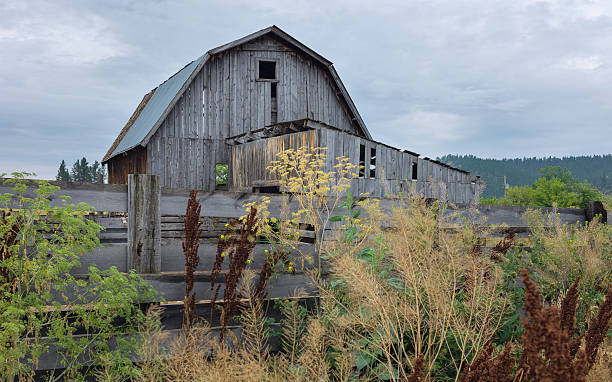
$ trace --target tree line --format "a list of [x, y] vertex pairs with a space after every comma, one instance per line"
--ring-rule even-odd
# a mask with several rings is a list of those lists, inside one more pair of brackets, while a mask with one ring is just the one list
[[540, 176], [540, 170], [546, 167], [556, 166], [564, 168], [570, 171], [572, 176], [581, 182], [586, 181], [603, 193], [607, 194], [612, 193], [612, 154], [603, 155], [558, 157], [500, 159], [480, 158], [473, 155], [446, 155], [436, 159], [480, 176], [486, 181], [487, 186], [483, 193], [483, 198], [504, 197], [504, 176], [506, 176], [506, 181], [509, 186], [524, 186], [533, 184]]

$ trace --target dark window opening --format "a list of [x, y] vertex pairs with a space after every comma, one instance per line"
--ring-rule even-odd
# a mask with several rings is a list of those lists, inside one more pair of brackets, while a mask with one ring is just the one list
[[278, 108], [277, 87], [277, 83], [271, 83], [271, 115], [271, 123], [273, 124], [277, 123], [278, 119]]
[[375, 148], [371, 148], [370, 151], [370, 156], [369, 177], [371, 178], [375, 178], [376, 176], [376, 150]]
[[253, 192], [258, 193], [263, 193], [280, 194], [280, 186], [261, 186], [259, 187], [253, 187]]
[[216, 187], [218, 188], [222, 188], [227, 187], [228, 182], [229, 166], [228, 164], [223, 163], [220, 163], [216, 164]]
[[276, 79], [276, 62], [274, 61], [259, 61], [259, 73], [258, 78], [261, 79]]
[[359, 177], [364, 179], [365, 175], [365, 155], [366, 149], [364, 144], [360, 144], [359, 164]]
[[418, 163], [414, 162], [412, 164], [412, 177], [411, 175], [412, 180], [417, 180], [418, 178], [418, 169], [417, 164]]

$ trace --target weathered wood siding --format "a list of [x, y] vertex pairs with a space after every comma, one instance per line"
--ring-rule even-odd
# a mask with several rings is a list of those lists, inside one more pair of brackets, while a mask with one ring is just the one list
[[220, 139], [258, 129], [271, 124], [271, 101], [270, 92], [271, 82], [258, 80], [258, 60], [276, 61], [278, 122], [289, 121], [307, 118], [325, 123], [343, 130], [357, 132], [348, 116], [347, 106], [341, 98], [333, 81], [320, 65], [281, 42], [269, 36], [265, 36], [235, 48], [225, 53], [212, 57], [202, 70], [204, 103], [207, 107], [203, 112], [205, 129], [210, 139]]
[[[361, 145], [365, 148], [365, 168], [362, 176], [352, 180], [351, 188], [353, 193], [357, 195], [364, 193], [377, 197], [409, 192], [415, 192], [427, 198], [439, 198], [462, 204], [472, 203], [476, 197], [479, 185], [471, 181], [469, 174], [450, 168], [401, 150], [337, 130], [321, 127], [319, 129], [253, 141], [233, 147], [232, 155], [233, 171], [233, 185], [235, 189], [243, 191], [252, 191], [254, 186], [265, 184], [271, 185], [275, 179], [265, 168], [276, 157], [276, 153], [289, 148], [296, 148], [301, 146], [314, 147], [327, 147], [325, 172], [335, 171], [336, 158], [343, 156], [350, 159], [350, 163], [359, 166]], [[412, 179], [412, 164], [417, 163], [417, 180]], [[375, 150], [374, 165], [370, 167], [372, 150]]]
[[107, 162], [108, 170], [108, 180], [109, 184], [127, 184], [128, 174], [147, 174], [147, 150], [146, 150], [140, 146], [129, 151], [124, 154], [120, 154], [114, 157]]
[[188, 188], [211, 191], [215, 189], [216, 182], [215, 177], [215, 164], [229, 164], [230, 149], [224, 140], [185, 138], [155, 134], [147, 146], [148, 154], [151, 159], [148, 163], [149, 173], [160, 175], [163, 187], [176, 188]]
[[281, 122], [307, 118], [321, 122], [345, 131], [358, 133], [349, 116], [348, 109], [333, 81], [319, 64], [268, 35], [225, 52], [211, 57], [190, 84], [147, 145], [147, 173], [160, 175], [164, 187], [194, 188], [205, 190], [215, 190], [215, 164], [229, 162], [231, 149], [224, 143], [226, 138], [262, 128], [272, 123], [271, 81], [258, 80], [258, 60], [276, 61], [277, 111], [277, 122]]
[[318, 130], [307, 131], [283, 135], [271, 138], [258, 140], [233, 147], [232, 154], [232, 162], [233, 166], [232, 177], [232, 181], [233, 189], [240, 191], [253, 192], [253, 186], [262, 186], [276, 180], [276, 177], [271, 174], [266, 168], [272, 161], [277, 159], [276, 154], [284, 150], [302, 147], [311, 148], [318, 147]]

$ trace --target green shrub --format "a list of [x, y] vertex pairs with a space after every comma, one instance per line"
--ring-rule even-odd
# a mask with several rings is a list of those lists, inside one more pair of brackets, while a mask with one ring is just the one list
[[501, 198], [495, 198], [481, 199], [480, 204], [487, 204], [513, 206], [543, 206], [550, 207], [554, 206], [566, 208], [586, 208], [590, 201], [604, 200], [604, 196], [587, 182], [580, 182], [572, 176], [569, 170], [559, 167], [552, 167], [542, 168], [540, 171], [541, 176], [530, 186], [523, 186], [509, 187], [506, 191], [506, 195]]
[[98, 235], [103, 228], [87, 217], [94, 209], [82, 203], [76, 205], [68, 203], [69, 197], [61, 196], [62, 204], [56, 207], [51, 202], [59, 188], [44, 181], [36, 181], [37, 187], [29, 194], [26, 178], [29, 173], [13, 173], [13, 178], [3, 182], [13, 187], [13, 192], [0, 195], [0, 218], [0, 374], [6, 379], [33, 376], [33, 367], [43, 354], [53, 350], [58, 356], [57, 369], [64, 369], [56, 378], [85, 378], [102, 369], [119, 379], [134, 374], [136, 369], [128, 358], [138, 345], [137, 329], [145, 317], [138, 305], [142, 301], [151, 301], [155, 294], [148, 284], [135, 273], [123, 274], [113, 268], [103, 271], [91, 266], [86, 277], [75, 277], [71, 272], [79, 263], [80, 256], [100, 246]]

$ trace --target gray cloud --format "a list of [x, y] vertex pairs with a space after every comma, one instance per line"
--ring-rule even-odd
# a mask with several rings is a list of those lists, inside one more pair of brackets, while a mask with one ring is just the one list
[[533, 0], [501, 1], [313, 1], [144, 1], [4, 1], [0, 6], [0, 132], [0, 171], [36, 170], [41, 177], [53, 178], [60, 160], [72, 162], [85, 154], [90, 160], [100, 159], [143, 95], [204, 51], [274, 23], [334, 62], [342, 78], [375, 138], [431, 157], [448, 153], [467, 153], [495, 157], [590, 154], [611, 152], [612, 88], [612, 50], [608, 49], [612, 34], [612, 3], [605, 1]]

